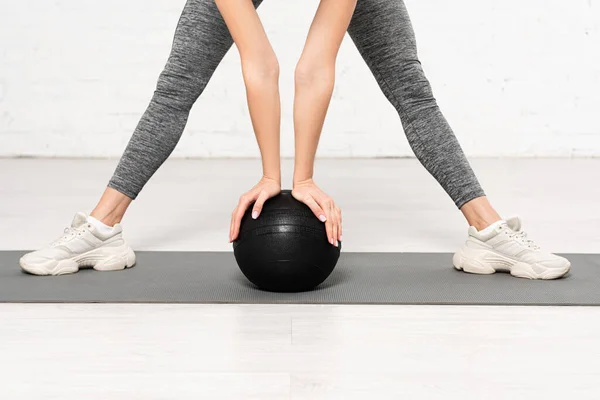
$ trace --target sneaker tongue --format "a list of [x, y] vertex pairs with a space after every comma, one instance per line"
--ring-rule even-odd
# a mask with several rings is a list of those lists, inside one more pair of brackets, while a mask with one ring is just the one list
[[87, 217], [84, 213], [78, 212], [74, 217], [72, 221], [71, 226], [73, 228], [78, 228], [86, 223], [87, 223]]
[[509, 228], [514, 231], [517, 232], [521, 231], [522, 225], [521, 221], [518, 217], [514, 217], [506, 220], [506, 222]]

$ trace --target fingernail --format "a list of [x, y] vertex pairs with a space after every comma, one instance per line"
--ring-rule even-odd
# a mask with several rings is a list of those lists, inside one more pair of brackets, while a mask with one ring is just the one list
[[339, 244], [337, 240], [336, 239], [335, 246], [338, 247], [339, 247]]
[[258, 217], [258, 213], [257, 211], [253, 211], [252, 216], [253, 219], [257, 219]]
[[343, 241], [343, 236], [340, 236], [340, 239], [338, 240]]
[[330, 238], [329, 241], [332, 246], [333, 244], [334, 243], [332, 238]]
[[320, 214], [319, 219], [321, 222], [326, 222], [327, 219], [325, 215], [321, 215]]

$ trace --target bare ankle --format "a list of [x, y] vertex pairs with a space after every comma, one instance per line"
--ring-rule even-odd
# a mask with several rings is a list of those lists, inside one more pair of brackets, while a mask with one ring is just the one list
[[107, 188], [104, 193], [98, 204], [90, 214], [93, 217], [108, 226], [113, 226], [121, 222], [124, 216], [124, 215], [132, 201], [132, 199], [112, 188]]
[[96, 209], [94, 209], [90, 214], [90, 216], [96, 219], [106, 225], [111, 227], [121, 222], [123, 215], [120, 215], [116, 213], [111, 213], [107, 214], [100, 211]]
[[491, 205], [486, 197], [480, 197], [467, 202], [461, 209], [461, 211], [466, 218], [469, 225], [474, 227], [479, 231], [488, 227], [492, 224], [503, 219], [500, 216]]
[[498, 218], [484, 219], [476, 221], [475, 221], [469, 225], [474, 227], [479, 231], [481, 231], [487, 228], [493, 224], [497, 222], [502, 220], [499, 216]]

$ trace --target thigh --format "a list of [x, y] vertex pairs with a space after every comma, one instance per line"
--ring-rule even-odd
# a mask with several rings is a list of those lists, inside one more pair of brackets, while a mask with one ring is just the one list
[[417, 48], [414, 32], [404, 1], [400, 0], [358, 0], [355, 12], [348, 28], [348, 32], [359, 51], [371, 68], [375, 68], [382, 74], [392, 70], [404, 62], [418, 61]]
[[[233, 43], [232, 38], [225, 22], [214, 0], [188, 0], [181, 15], [176, 31], [168, 64], [168, 68], [174, 69], [182, 73], [197, 77], [206, 75], [210, 77]], [[252, 0], [253, 7], [258, 7], [264, 0]]]
[[427, 109], [438, 108], [430, 85], [425, 75], [417, 54], [417, 44], [408, 12], [402, 0], [359, 0], [356, 11], [350, 24], [348, 31], [366, 63], [372, 72], [386, 98], [391, 102], [399, 113], [402, 121], [405, 126], [413, 122], [418, 112]]

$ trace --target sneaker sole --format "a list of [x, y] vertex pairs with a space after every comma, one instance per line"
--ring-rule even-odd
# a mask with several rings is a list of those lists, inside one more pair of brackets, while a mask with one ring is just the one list
[[[536, 280], [548, 280], [559, 279], [569, 272], [571, 264], [567, 263], [563, 268], [549, 268], [536, 264], [531, 264], [514, 260], [491, 251], [481, 250], [466, 250], [462, 248], [453, 255], [453, 264], [455, 269], [469, 273], [476, 274], [493, 274], [497, 272], [508, 272], [513, 276], [521, 278]], [[485, 262], [481, 262], [482, 258]]]
[[26, 272], [35, 275], [45, 276], [50, 275], [55, 276], [76, 273], [83, 267], [91, 267], [96, 270], [101, 271], [115, 271], [133, 267], [136, 262], [135, 252], [128, 246], [124, 246], [120, 248], [103, 248], [95, 249], [72, 258], [58, 261], [50, 260], [45, 263], [28, 263], [21, 257], [20, 264], [21, 268]]

